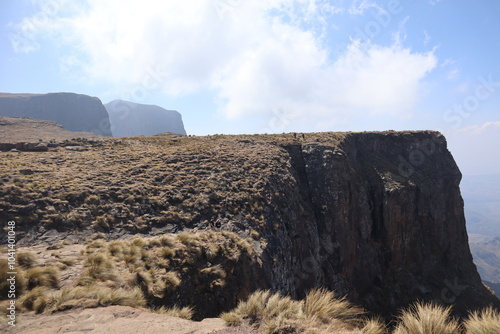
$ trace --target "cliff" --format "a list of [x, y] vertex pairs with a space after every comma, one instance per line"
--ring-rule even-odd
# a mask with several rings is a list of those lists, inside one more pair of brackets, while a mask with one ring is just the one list
[[[183, 269], [184, 260], [171, 264], [181, 274], [179, 286], [160, 297], [151, 297], [151, 304], [195, 305], [199, 317], [214, 316], [235, 306], [238, 301], [257, 288], [270, 289], [301, 299], [310, 288], [321, 286], [334, 290], [373, 312], [387, 316], [396, 314], [399, 308], [417, 300], [433, 301], [445, 305], [454, 305], [455, 312], [464, 316], [467, 311], [491, 304], [499, 308], [500, 303], [482, 284], [469, 250], [460, 187], [461, 175], [440, 132], [387, 132], [188, 137], [147, 137], [103, 142], [87, 151], [68, 154], [61, 148], [26, 159], [15, 155], [11, 164], [0, 166], [0, 178], [3, 183], [0, 193], [0, 221], [4, 226], [8, 220], [18, 221], [19, 246], [39, 242], [54, 243], [62, 239], [77, 242], [94, 232], [104, 232], [108, 241], [136, 234], [149, 237], [188, 231], [181, 241], [198, 249], [188, 267]], [[231, 248], [244, 243], [224, 231], [237, 233], [241, 237], [251, 240], [253, 250], [241, 245], [241, 251]], [[11, 169], [22, 163], [23, 167], [40, 172], [25, 176]], [[200, 231], [211, 231], [210, 237], [196, 237]], [[212, 245], [218, 245], [220, 251], [213, 255]], [[190, 233], [196, 241], [188, 242]], [[231, 253], [227, 261], [220, 258]]]
[[111, 136], [109, 122], [109, 118], [105, 108], [98, 98], [85, 95], [70, 93], [28, 94], [14, 94], [0, 93], [0, 115], [10, 117], [27, 117], [42, 120], [53, 121], [63, 126], [66, 130], [73, 131], [90, 132], [105, 136]]
[[151, 105], [139, 104], [127, 101], [119, 100], [115, 100], [105, 104], [110, 117], [111, 124], [114, 136], [118, 137], [131, 136], [140, 136], [138, 135], [150, 136], [165, 132], [186, 135], [181, 115], [178, 111], [168, 110], [155, 105]]

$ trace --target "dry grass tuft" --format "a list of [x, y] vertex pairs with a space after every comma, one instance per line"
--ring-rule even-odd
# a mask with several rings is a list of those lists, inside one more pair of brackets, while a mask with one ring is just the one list
[[19, 265], [26, 269], [33, 267], [37, 262], [36, 258], [34, 254], [29, 252], [23, 252], [17, 254], [17, 261]]
[[171, 308], [165, 308], [163, 305], [161, 308], [154, 310], [154, 312], [159, 314], [163, 314], [188, 320], [191, 320], [194, 314], [194, 311], [192, 307], [186, 307], [180, 308], [177, 306], [175, 306]]
[[489, 307], [481, 311], [476, 311], [471, 313], [468, 318], [464, 323], [464, 327], [467, 334], [483, 334], [500, 333], [500, 313], [496, 310], [491, 307]]
[[29, 290], [30, 290], [36, 287], [42, 286], [52, 288], [57, 288], [59, 283], [58, 270], [56, 267], [50, 266], [43, 267], [34, 267], [27, 270], [25, 275], [26, 275], [27, 286]]
[[135, 307], [145, 306], [146, 302], [144, 296], [139, 288], [128, 289], [116, 288], [118, 289], [101, 286], [79, 286], [71, 288], [66, 288], [47, 295], [44, 310], [50, 312], [81, 307], [84, 300], [92, 300], [96, 302], [94, 304], [86, 302], [86, 305], [99, 306], [117, 305]]
[[[221, 318], [229, 325], [238, 325], [244, 322], [248, 322], [266, 333], [329, 333], [355, 328], [353, 323], [361, 324], [360, 317], [365, 313], [361, 309], [352, 305], [345, 298], [335, 299], [333, 292], [323, 289], [316, 289], [309, 292], [304, 301], [296, 301], [287, 296], [283, 297], [279, 294], [272, 294], [268, 291], [256, 291], [245, 302], [241, 302], [233, 311], [222, 313]], [[376, 328], [383, 330], [383, 325], [369, 322], [365, 324], [363, 330], [370, 334], [380, 334], [384, 331], [375, 332]]]
[[345, 297], [339, 298], [335, 298], [333, 292], [322, 288], [310, 290], [305, 300], [304, 311], [307, 317], [316, 317], [322, 321], [327, 322], [331, 319], [339, 319], [348, 322], [359, 322], [359, 319], [366, 313], [362, 309], [350, 303]]
[[460, 327], [457, 321], [451, 318], [451, 307], [445, 308], [441, 306], [433, 304], [425, 304], [418, 302], [408, 309], [402, 312], [397, 326], [393, 333], [396, 334], [455, 334], [460, 333]]

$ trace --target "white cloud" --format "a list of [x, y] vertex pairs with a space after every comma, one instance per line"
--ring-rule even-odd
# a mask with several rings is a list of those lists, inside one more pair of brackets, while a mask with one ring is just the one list
[[[324, 39], [325, 27], [331, 26], [331, 16], [344, 10], [324, 0], [275, 0], [263, 2], [224, 0], [157, 1], [87, 0], [81, 8], [65, 7], [60, 10], [65, 15], [58, 15], [54, 12], [40, 20], [31, 38], [35, 43], [44, 36], [52, 36], [69, 52], [61, 58], [62, 69], [82, 72], [87, 79], [107, 83], [118, 91], [159, 90], [172, 96], [187, 95], [208, 90], [212, 91], [217, 100], [220, 112], [228, 118], [259, 114], [272, 114], [277, 109], [286, 111], [290, 118], [306, 115], [331, 120], [365, 112], [375, 115], [383, 114], [406, 118], [419, 98], [421, 80], [436, 66], [437, 60], [433, 52], [423, 53], [413, 52], [396, 41], [392, 45], [383, 47], [354, 40], [337, 59], [332, 59]], [[378, 8], [374, 1], [354, 1], [348, 12], [361, 14], [370, 8]], [[29, 17], [17, 27], [22, 31]]]

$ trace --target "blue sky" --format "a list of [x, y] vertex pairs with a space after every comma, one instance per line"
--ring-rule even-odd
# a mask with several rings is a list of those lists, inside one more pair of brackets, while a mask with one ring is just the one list
[[500, 139], [500, 42], [499, 1], [446, 0], [380, 1], [375, 0], [335, 1], [309, 0], [272, 0], [259, 2], [246, 0], [137, 1], [59, 0], [3, 0], [0, 5], [0, 92], [21, 92], [40, 93], [68, 91], [98, 96], [105, 104], [114, 99], [124, 99], [139, 103], [156, 104], [182, 113], [186, 129], [189, 134], [337, 131], [438, 129], [447, 136], [450, 148], [464, 174], [500, 174], [500, 159], [495, 148]]

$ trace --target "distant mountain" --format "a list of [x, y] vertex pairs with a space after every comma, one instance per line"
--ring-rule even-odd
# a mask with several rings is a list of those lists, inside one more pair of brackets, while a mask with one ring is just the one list
[[102, 103], [98, 98], [80, 94], [68, 93], [28, 94], [18, 94], [0, 93], [0, 116], [15, 117], [27, 117], [35, 119], [53, 121], [63, 126], [66, 130], [73, 131], [84, 131], [106, 136], [112, 136], [108, 114]]
[[111, 126], [114, 136], [118, 137], [127, 136], [140, 136], [138, 135], [151, 136], [160, 133], [170, 132], [177, 134], [186, 135], [180, 112], [172, 110], [167, 110], [155, 105], [151, 105], [139, 104], [127, 101], [119, 100], [115, 100], [105, 104], [111, 122]]
[[471, 242], [470, 244], [471, 252], [474, 258], [474, 261], [477, 267], [483, 281], [486, 281], [494, 283], [500, 283], [500, 238], [493, 238], [495, 239], [486, 242], [478, 243]]
[[484, 283], [494, 290], [498, 297], [500, 294], [500, 175], [482, 175], [470, 176], [464, 175], [461, 185], [461, 191], [465, 204], [465, 214], [467, 222], [467, 228], [469, 235], [469, 243], [472, 254], [479, 273]]
[[467, 221], [467, 229], [469, 234], [479, 234], [491, 237], [500, 237], [500, 175], [480, 175], [472, 176], [464, 175], [460, 186], [462, 195], [465, 203], [465, 213]]

